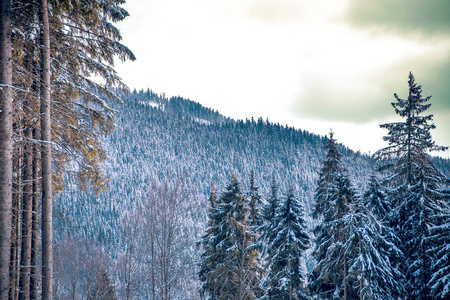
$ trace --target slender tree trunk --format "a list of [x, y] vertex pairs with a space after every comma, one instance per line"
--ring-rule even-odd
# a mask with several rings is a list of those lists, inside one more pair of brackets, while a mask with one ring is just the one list
[[11, 41], [11, 21], [10, 0], [2, 0], [0, 6], [0, 103], [0, 300], [8, 300], [9, 292], [10, 276], [9, 272], [10, 260], [10, 251], [12, 219], [12, 122], [12, 64]]
[[[12, 187], [13, 193], [12, 222], [11, 244], [10, 273], [10, 300], [17, 300], [19, 292], [20, 265], [21, 231], [22, 221], [21, 223], [22, 193], [22, 180], [21, 176], [17, 176], [13, 181]], [[22, 145], [20, 142], [18, 146], [16, 143], [17, 150], [15, 152], [13, 148], [13, 174], [22, 174], [22, 157], [23, 153]], [[22, 126], [21, 124], [22, 120], [19, 120], [13, 124], [13, 132], [18, 132], [16, 135], [21, 142], [22, 138]]]
[[[37, 144], [33, 142], [33, 160], [32, 171], [33, 175], [32, 194], [32, 225], [31, 248], [31, 261], [30, 290], [30, 300], [38, 300], [39, 273], [38, 263], [39, 247], [39, 213], [38, 211], [39, 207], [38, 202], [39, 204], [39, 153], [37, 149]], [[33, 128], [33, 139], [36, 141], [40, 139], [40, 136], [37, 128]]]
[[[22, 183], [23, 181], [22, 208], [22, 236], [20, 273], [19, 290], [19, 299], [24, 300], [30, 299], [30, 285], [31, 263], [32, 228], [33, 190], [33, 160], [34, 154], [33, 129], [33, 120], [25, 115], [24, 118], [24, 146]], [[26, 69], [31, 75], [31, 81], [28, 86], [23, 87], [36, 93], [36, 73], [32, 70], [34, 70], [33, 58], [35, 49], [32, 45], [27, 51], [25, 62]], [[24, 103], [24, 108], [31, 108], [34, 98], [32, 95], [25, 95], [26, 99]]]
[[50, 90], [50, 48], [49, 25], [48, 7], [47, 0], [40, 0], [40, 5], [41, 37], [41, 89], [40, 87], [41, 106], [42, 158], [41, 156], [42, 166], [42, 258], [42, 300], [48, 300], [52, 299], [53, 285], [53, 263], [52, 232], [52, 183], [51, 154], [51, 113]]
[[26, 140], [24, 156], [24, 173], [23, 175], [24, 179], [22, 214], [22, 240], [21, 253], [20, 280], [19, 284], [20, 290], [19, 299], [24, 300], [30, 299], [30, 276], [31, 272], [30, 268], [31, 264], [31, 248], [32, 226], [32, 196], [33, 188], [32, 190], [33, 178], [33, 162], [32, 135], [32, 131], [31, 127], [28, 127], [25, 136]]

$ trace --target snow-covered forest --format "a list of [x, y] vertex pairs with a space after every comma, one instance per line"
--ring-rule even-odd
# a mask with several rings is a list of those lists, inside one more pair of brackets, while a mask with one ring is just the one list
[[[450, 160], [432, 156], [433, 151], [445, 151], [448, 147], [436, 145], [432, 137], [433, 116], [427, 113], [433, 98], [423, 96], [421, 88], [410, 72], [408, 79], [408, 95], [394, 95], [392, 106], [398, 122], [382, 124], [388, 145], [370, 156], [353, 151], [339, 143], [339, 131], [325, 136], [262, 119], [235, 120], [189, 99], [160, 95], [149, 90], [129, 91], [114, 69], [114, 59], [135, 60], [133, 53], [120, 42], [121, 36], [114, 24], [128, 16], [120, 0], [94, 1], [40, 1], [1, 1], [0, 17], [0, 299], [212, 299], [449, 299], [450, 292]], [[92, 74], [103, 80], [102, 85], [93, 79]]]

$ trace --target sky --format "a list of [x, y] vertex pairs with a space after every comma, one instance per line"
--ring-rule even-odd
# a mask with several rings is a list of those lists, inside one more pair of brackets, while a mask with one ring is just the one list
[[[122, 42], [132, 50], [137, 57], [136, 61], [115, 64], [119, 75], [131, 89], [149, 89], [167, 96], [181, 96], [217, 110], [224, 115], [238, 119], [261, 118], [324, 135], [332, 130], [339, 142], [357, 151], [372, 153], [386, 145], [381, 138], [388, 132], [379, 128], [379, 124], [400, 121], [390, 103], [395, 101], [394, 92], [404, 99], [408, 96], [408, 75], [411, 70], [423, 90], [423, 96], [431, 96], [432, 107], [426, 112], [433, 114], [436, 129], [431, 132], [438, 145], [450, 147], [450, 0], [380, 0], [376, 1], [358, 0], [128, 0], [124, 7], [131, 16], [117, 25], [123, 37]], [[434, 153], [449, 158], [450, 151]]]

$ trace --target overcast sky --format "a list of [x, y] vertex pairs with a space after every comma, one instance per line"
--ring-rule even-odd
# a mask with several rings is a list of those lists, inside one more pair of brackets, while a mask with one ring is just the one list
[[[408, 95], [407, 74], [412, 71], [418, 83], [422, 85], [424, 96], [432, 95], [430, 113], [434, 114], [434, 122], [438, 128], [431, 133], [438, 144], [450, 147], [450, 0], [381, 0], [375, 1], [357, 0], [128, 0], [125, 6], [131, 16], [118, 25], [123, 36], [123, 41], [135, 54], [138, 60], [116, 65], [119, 74], [130, 88], [148, 89], [171, 96], [182, 96], [217, 110], [227, 116], [241, 119], [262, 117], [271, 121], [287, 124], [319, 134], [327, 134], [332, 128], [338, 140], [353, 149], [372, 153], [385, 145], [381, 138], [387, 132], [378, 128], [379, 124], [399, 120], [390, 104], [395, 100], [394, 93], [405, 99]], [[440, 155], [450, 158], [450, 150]]]

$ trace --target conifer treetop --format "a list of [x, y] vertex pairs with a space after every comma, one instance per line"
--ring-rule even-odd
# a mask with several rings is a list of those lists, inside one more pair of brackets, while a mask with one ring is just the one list
[[397, 122], [381, 124], [380, 127], [388, 129], [388, 133], [382, 140], [389, 142], [388, 146], [376, 152], [372, 157], [376, 160], [390, 159], [397, 158], [407, 155], [409, 162], [414, 157], [430, 151], [445, 151], [449, 147], [439, 146], [436, 145], [431, 136], [430, 130], [437, 127], [432, 123], [433, 119], [432, 114], [422, 116], [421, 114], [430, 108], [431, 104], [429, 102], [432, 96], [422, 97], [422, 87], [416, 83], [413, 75], [410, 71], [408, 80], [409, 92], [408, 99], [402, 99], [395, 92], [394, 95], [396, 102], [391, 103], [397, 115], [406, 119], [402, 122]]

